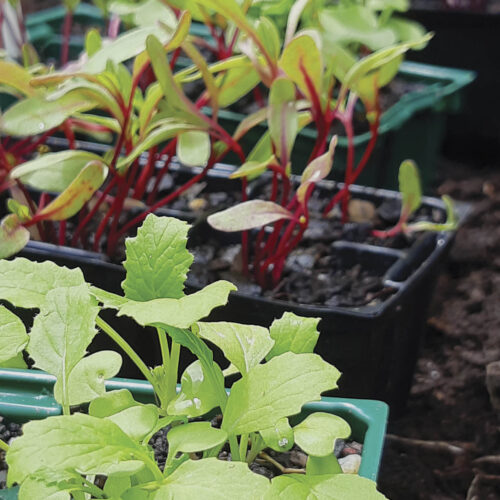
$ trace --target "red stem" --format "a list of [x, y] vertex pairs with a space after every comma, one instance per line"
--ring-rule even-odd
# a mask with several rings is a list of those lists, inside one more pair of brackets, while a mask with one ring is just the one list
[[59, 232], [58, 245], [60, 246], [64, 246], [66, 241], [66, 227], [67, 223], [66, 220], [62, 220], [59, 224]]
[[61, 50], [61, 66], [65, 66], [67, 64], [69, 57], [69, 47], [71, 31], [72, 26], [73, 22], [73, 14], [72, 10], [68, 9], [65, 16], [63, 27], [63, 44]]

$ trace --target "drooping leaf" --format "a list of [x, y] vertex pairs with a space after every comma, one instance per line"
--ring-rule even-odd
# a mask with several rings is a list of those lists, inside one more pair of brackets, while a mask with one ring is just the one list
[[173, 459], [178, 452], [187, 453], [194, 453], [204, 451], [215, 447], [224, 443], [227, 439], [227, 433], [221, 429], [213, 428], [209, 422], [192, 422], [186, 424], [175, 426], [168, 432], [167, 437], [169, 445], [169, 455], [167, 461]]
[[22, 137], [37, 135], [46, 132], [60, 125], [75, 112], [88, 110], [95, 106], [84, 95], [74, 92], [55, 100], [47, 100], [38, 96], [34, 96], [23, 100], [10, 107], [0, 118], [0, 129], [4, 134]]
[[92, 161], [102, 161], [101, 157], [93, 153], [76, 150], [69, 150], [53, 153], [48, 153], [26, 162], [14, 168], [10, 174], [11, 178], [20, 180], [25, 184], [41, 191], [58, 192], [62, 192], [69, 186], [88, 163]]
[[310, 415], [300, 423], [294, 427], [294, 432], [295, 442], [309, 455], [322, 457], [333, 453], [336, 440], [348, 438], [351, 433], [351, 429], [348, 423], [339, 416], [321, 412], [317, 412]]
[[211, 143], [209, 133], [202, 131], [188, 131], [188, 132], [179, 133], [177, 145], [177, 155], [180, 162], [184, 165], [192, 167], [203, 166], [203, 167], [207, 165], [210, 156], [211, 148]]
[[399, 170], [399, 190], [402, 196], [402, 211], [405, 215], [407, 217], [420, 207], [422, 195], [421, 188], [421, 184], [418, 169], [415, 163], [411, 160], [406, 160], [401, 163]]
[[166, 326], [172, 326], [178, 328], [188, 328], [194, 323], [207, 316], [215, 308], [226, 304], [230, 292], [237, 289], [232, 283], [222, 280], [220, 280], [209, 285], [197, 292], [177, 299], [165, 298], [150, 300], [146, 302], [142, 302], [130, 300], [119, 308], [118, 316], [126, 315], [131, 317], [138, 323], [143, 326], [156, 326], [162, 328]]
[[279, 62], [279, 66], [286, 74], [300, 89], [310, 100], [312, 97], [311, 91], [306, 81], [306, 74], [310, 81], [317, 95], [321, 96], [322, 74], [323, 68], [322, 55], [314, 39], [307, 34], [303, 34], [296, 37], [287, 45], [283, 51]]
[[290, 450], [294, 444], [294, 432], [289, 423], [288, 418], [281, 418], [272, 426], [266, 429], [261, 430], [260, 434], [266, 445], [268, 447], [278, 452], [282, 452]]
[[[82, 358], [69, 373], [68, 383], [69, 405], [77, 405], [88, 402], [105, 394], [105, 381], [117, 375], [121, 367], [122, 361], [121, 355], [113, 351], [101, 351]], [[62, 380], [59, 378], [54, 386], [54, 395], [57, 401], [62, 401], [64, 397]]]
[[224, 500], [228, 499], [253, 500], [262, 497], [270, 487], [269, 481], [265, 477], [252, 473], [246, 463], [221, 461], [215, 458], [194, 461], [190, 460], [182, 464], [169, 476], [165, 479], [163, 484], [153, 496], [151, 500], [164, 500], [168, 498], [204, 498], [212, 500]]
[[0, 306], [0, 362], [5, 362], [17, 356], [24, 349], [28, 342], [29, 338], [26, 332], [26, 330], [21, 320], [4, 306]]
[[123, 265], [128, 273], [122, 285], [126, 298], [136, 301], [148, 301], [153, 299], [166, 298], [178, 299], [184, 295], [184, 285], [193, 257], [186, 248], [189, 225], [185, 222], [173, 218], [161, 217], [150, 214], [139, 229], [135, 238], [127, 238], [126, 243], [126, 259]]
[[276, 203], [262, 200], [251, 200], [239, 204], [217, 213], [209, 216], [207, 220], [212, 227], [220, 231], [232, 232], [233, 231], [243, 231], [263, 226], [284, 219], [292, 219], [293, 215], [290, 211]]
[[4, 259], [16, 254], [26, 246], [30, 239], [30, 233], [21, 223], [17, 215], [15, 214], [10, 214], [3, 218], [0, 223], [0, 259]]
[[301, 182], [299, 187], [297, 190], [297, 198], [301, 204], [306, 201], [306, 194], [310, 186], [327, 177], [331, 170], [333, 164], [334, 154], [337, 143], [337, 136], [335, 135], [330, 142], [328, 151], [322, 155], [316, 158], [305, 168], [301, 178]]
[[18, 91], [27, 96], [35, 96], [36, 90], [29, 84], [32, 77], [29, 71], [21, 66], [13, 62], [5, 60], [0, 60], [0, 85], [5, 85]]
[[311, 353], [313, 352], [319, 337], [317, 326], [321, 318], [308, 318], [298, 316], [291, 312], [285, 312], [280, 319], [274, 320], [270, 328], [270, 336], [276, 342], [266, 357], [267, 361], [286, 352], [293, 352], [297, 354], [304, 353]]
[[57, 416], [38, 421], [32, 421], [23, 426], [23, 435], [12, 443], [7, 456], [7, 462], [9, 466], [9, 473], [8, 477], [9, 485], [22, 482], [25, 478], [41, 469], [48, 468], [54, 471], [63, 471], [69, 469], [74, 469], [83, 474], [104, 474], [117, 469], [117, 463], [125, 465], [130, 461], [135, 462], [140, 461], [145, 457], [146, 451], [127, 436], [117, 425], [110, 421], [79, 413], [68, 416]]
[[190, 418], [198, 417], [207, 413], [219, 405], [219, 387], [224, 386], [224, 379], [219, 366], [213, 362], [213, 369], [218, 381], [218, 386], [214, 388], [212, 380], [205, 375], [203, 367], [200, 361], [196, 360], [186, 368], [181, 378], [181, 388], [179, 393], [170, 403], [167, 409], [169, 415], [184, 415]]
[[357, 475], [347, 474], [321, 475], [288, 474], [274, 477], [270, 488], [264, 498], [266, 500], [301, 500], [306, 498], [311, 500], [388, 500], [385, 496], [377, 491], [375, 482]]
[[252, 368], [260, 363], [273, 346], [274, 342], [271, 337], [267, 328], [253, 325], [248, 325], [226, 322], [197, 322], [196, 327], [198, 335], [214, 344], [222, 350], [225, 356], [232, 364], [236, 366], [242, 375], [246, 375]]
[[340, 372], [334, 367], [322, 360], [320, 356], [313, 354], [297, 354], [288, 352], [272, 359], [265, 364], [256, 366], [244, 377], [233, 385], [225, 411], [222, 426], [230, 435], [248, 433], [268, 428], [276, 424], [279, 419], [298, 413], [304, 404], [311, 401], [319, 400], [322, 392], [336, 388]]
[[45, 302], [45, 298], [48, 292], [59, 287], [76, 287], [85, 283], [83, 275], [80, 269], [70, 269], [57, 265], [50, 261], [39, 263], [23, 258], [17, 258], [10, 261], [0, 260], [0, 299], [6, 300], [17, 307], [28, 308], [41, 308]]
[[72, 370], [84, 356], [87, 348], [96, 333], [95, 324], [98, 309], [85, 284], [75, 287], [54, 289], [48, 292], [41, 313], [36, 317], [31, 331], [28, 352], [35, 362], [35, 366], [57, 377], [62, 391], [55, 396], [63, 396], [57, 401], [62, 404], [69, 405], [70, 397], [69, 377]]

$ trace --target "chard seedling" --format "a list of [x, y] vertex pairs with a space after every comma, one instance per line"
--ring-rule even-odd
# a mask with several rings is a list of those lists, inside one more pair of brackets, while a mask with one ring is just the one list
[[421, 184], [417, 166], [413, 161], [407, 160], [401, 163], [399, 171], [399, 190], [401, 194], [401, 209], [399, 221], [393, 228], [384, 231], [376, 230], [372, 231], [373, 235], [380, 238], [385, 238], [394, 236], [400, 233], [410, 233], [422, 231], [434, 231], [438, 232], [456, 230], [458, 223], [453, 203], [450, 197], [445, 195], [441, 198], [446, 209], [446, 221], [443, 223], [437, 223], [426, 221], [408, 222], [410, 218], [421, 207], [422, 197]]
[[[333, 452], [336, 439], [350, 436], [350, 426], [337, 416], [315, 412], [299, 423], [291, 420], [307, 402], [319, 400], [322, 392], [336, 388], [340, 372], [312, 352], [318, 339], [317, 318], [303, 318], [287, 313], [268, 328], [234, 323], [203, 321], [213, 308], [225, 304], [234, 285], [221, 280], [193, 294], [184, 295], [184, 283], [193, 258], [186, 249], [187, 224], [177, 220], [149, 215], [135, 237], [127, 241], [126, 278], [122, 285], [123, 297], [86, 284], [79, 269], [71, 270], [49, 262], [39, 263], [20, 258], [0, 262], [0, 298], [17, 307], [40, 309], [28, 334], [20, 320], [5, 308], [0, 309], [0, 361], [13, 361], [25, 350], [38, 366], [55, 375], [54, 397], [62, 405], [63, 415], [25, 423], [22, 436], [9, 445], [1, 441], [8, 465], [8, 485], [20, 484], [19, 500], [37, 497], [146, 499], [203, 497], [208, 498], [277, 498], [290, 488], [322, 499], [327, 490], [344, 499], [382, 499], [374, 483], [357, 475], [343, 475]], [[87, 346], [95, 335], [108, 335], [133, 360], [154, 389], [159, 405], [138, 403], [127, 389], [106, 391], [105, 380], [118, 373], [122, 357], [112, 350], [86, 355]], [[123, 337], [106, 323], [99, 313], [106, 307], [133, 318], [141, 325], [156, 327], [163, 364], [149, 369]], [[248, 465], [258, 456], [271, 459], [265, 449], [288, 450], [295, 443], [310, 455], [305, 471], [288, 471], [271, 481], [250, 471]], [[168, 456], [163, 470], [156, 464], [149, 441], [154, 433], [168, 426]], [[214, 361], [209, 342], [219, 347], [240, 377], [227, 394], [222, 369]], [[182, 374], [180, 388], [176, 391], [179, 352], [182, 346], [198, 357]], [[214, 410], [222, 414], [221, 428], [190, 419], [208, 416]], [[231, 451], [231, 462], [216, 458], [226, 443]], [[81, 403], [88, 403], [88, 414], [81, 411]]]

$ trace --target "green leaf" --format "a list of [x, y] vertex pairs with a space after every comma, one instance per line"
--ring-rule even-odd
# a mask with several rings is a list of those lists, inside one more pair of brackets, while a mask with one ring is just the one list
[[279, 62], [279, 66], [286, 74], [310, 100], [312, 96], [311, 92], [306, 82], [305, 73], [309, 77], [317, 95], [321, 95], [322, 76], [323, 68], [322, 55], [314, 39], [307, 34], [303, 34], [296, 37], [287, 45], [283, 51]]
[[[121, 355], [113, 351], [101, 351], [82, 358], [71, 371], [69, 375], [68, 382], [69, 405], [77, 405], [88, 402], [105, 394], [105, 381], [117, 375], [121, 367], [122, 361]], [[64, 399], [63, 386], [59, 378], [54, 387], [54, 395], [57, 401], [61, 401]]]
[[188, 132], [179, 133], [177, 145], [177, 155], [180, 162], [184, 165], [192, 167], [203, 167], [207, 165], [210, 156], [211, 148], [211, 143], [209, 133], [202, 131], [188, 131]]
[[320, 399], [322, 392], [336, 388], [340, 372], [334, 367], [322, 360], [320, 356], [313, 354], [304, 354], [286, 353], [271, 360], [265, 364], [256, 366], [244, 377], [233, 385], [224, 414], [222, 426], [230, 435], [254, 432], [271, 427], [280, 419], [300, 412], [303, 405], [308, 402]]
[[[386, 22], [386, 27], [391, 29], [395, 34], [399, 42], [411, 42], [422, 39], [425, 36], [426, 32], [425, 28], [419, 23], [406, 19], [393, 17]], [[418, 50], [425, 47], [425, 43], [421, 46], [415, 46], [413, 50]]]
[[260, 77], [250, 61], [247, 59], [244, 64], [240, 64], [236, 67], [228, 69], [224, 74], [219, 76], [217, 80], [219, 90], [218, 93], [218, 104], [222, 107], [227, 107], [233, 104], [246, 95], [260, 82]]
[[70, 416], [57, 416], [38, 421], [31, 421], [23, 426], [23, 435], [13, 442], [7, 455], [7, 462], [9, 467], [8, 481], [10, 486], [15, 483], [20, 483], [27, 477], [44, 468], [60, 471], [75, 469], [82, 474], [106, 474], [117, 469], [117, 464], [125, 465], [129, 462], [146, 459], [146, 451], [131, 439], [114, 423], [105, 419], [101, 419], [78, 413]]
[[[26, 246], [30, 239], [30, 233], [21, 223], [17, 215], [11, 214], [3, 218], [0, 223], [0, 259], [4, 259], [16, 254]], [[0, 290], [2, 289], [2, 285], [0, 285]]]
[[159, 418], [159, 408], [155, 405], [150, 404], [146, 405], [135, 405], [124, 409], [105, 418], [113, 422], [122, 429], [122, 431], [134, 441], [139, 442], [143, 440], [155, 427]]
[[207, 219], [208, 223], [215, 229], [228, 232], [237, 231], [243, 231], [263, 226], [284, 219], [293, 219], [293, 215], [290, 211], [274, 202], [259, 200], [251, 200], [239, 204], [217, 213], [210, 215]]
[[268, 329], [260, 326], [237, 324], [239, 323], [221, 322], [208, 323], [206, 322], [200, 322], [196, 324], [196, 329], [199, 336], [211, 342], [221, 349], [228, 360], [237, 367], [242, 375], [246, 375], [252, 368], [260, 363], [273, 346], [274, 342], [270, 336]]
[[58, 381], [62, 386], [62, 391], [55, 396], [63, 396], [57, 401], [64, 405], [69, 405], [70, 397], [69, 377], [71, 372], [86, 353], [86, 349], [96, 333], [95, 324], [98, 308], [86, 285], [67, 288], [57, 288], [48, 292], [40, 314], [35, 318], [27, 351], [35, 362], [35, 366], [57, 377]]
[[256, 29], [260, 39], [268, 51], [271, 57], [276, 61], [278, 58], [281, 51], [281, 45], [280, 36], [278, 30], [276, 26], [270, 18], [264, 17], [260, 17], [256, 25]]
[[91, 57], [102, 48], [102, 40], [99, 31], [94, 28], [87, 32], [85, 39], [85, 50], [88, 57]]
[[59, 266], [50, 261], [39, 263], [23, 258], [17, 258], [10, 261], [0, 260], [0, 293], [0, 299], [6, 300], [17, 307], [28, 308], [41, 308], [45, 302], [45, 298], [48, 292], [59, 287], [76, 287], [85, 283], [83, 275], [79, 268], [71, 270], [65, 267]]
[[108, 417], [129, 408], [140, 405], [137, 401], [135, 401], [130, 391], [126, 389], [121, 389], [108, 392], [90, 402], [89, 409], [89, 415], [101, 418]]
[[83, 66], [82, 71], [87, 73], [94, 74], [100, 73], [105, 70], [108, 62], [120, 63], [131, 59], [141, 53], [146, 49], [146, 39], [151, 35], [156, 35], [159, 39], [161, 43], [166, 43], [172, 35], [154, 25], [130, 30], [120, 36], [110, 43], [105, 45], [89, 59]]
[[18, 91], [27, 96], [33, 96], [36, 94], [36, 90], [29, 84], [32, 77], [29, 71], [16, 63], [5, 60], [0, 60], [0, 85], [5, 85]]
[[118, 309], [128, 301], [125, 297], [97, 288], [99, 287], [90, 286], [89, 289], [90, 293], [100, 302], [102, 303], [104, 308]]
[[306, 200], [306, 194], [310, 186], [315, 184], [321, 180], [327, 177], [331, 170], [333, 164], [334, 154], [337, 143], [337, 137], [336, 135], [330, 140], [329, 150], [309, 163], [302, 174], [300, 186], [297, 190], [297, 198], [302, 205]]
[[170, 463], [178, 452], [185, 453], [194, 453], [208, 450], [224, 443], [227, 439], [227, 433], [221, 429], [213, 428], [209, 422], [193, 422], [176, 426], [168, 432], [167, 437], [169, 445], [169, 449], [167, 461]]
[[319, 337], [317, 326], [321, 318], [307, 318], [298, 316], [291, 312], [285, 312], [280, 319], [274, 320], [270, 328], [270, 336], [275, 342], [273, 347], [266, 357], [267, 361], [286, 352], [292, 352], [297, 354], [304, 353], [311, 353], [313, 352]]
[[209, 500], [224, 500], [228, 499], [251, 500], [262, 497], [270, 487], [269, 481], [265, 477], [252, 473], [246, 463], [221, 461], [216, 458], [210, 458], [196, 461], [190, 460], [185, 462], [168, 477], [151, 499], [155, 500], [203, 498]]
[[177, 21], [175, 14], [168, 6], [159, 0], [147, 0], [139, 3], [121, 2], [115, 1], [108, 7], [111, 12], [121, 17], [126, 16], [130, 16], [131, 22], [136, 26], [149, 26], [154, 25], [158, 26], [160, 22], [173, 29], [175, 28]]
[[24, 222], [30, 219], [30, 211], [29, 207], [21, 203], [14, 199], [10, 198], [7, 202], [7, 207], [9, 211], [17, 216], [20, 221]]
[[256, 161], [248, 161], [246, 162], [229, 176], [232, 179], [246, 177], [251, 180], [259, 176], [265, 172], [269, 164], [276, 161], [275, 155], [271, 155], [268, 159], [262, 162]]
[[30, 500], [36, 498], [42, 498], [45, 500], [70, 500], [71, 497], [69, 492], [64, 490], [57, 484], [46, 484], [42, 478], [33, 477], [29, 477], [20, 485], [18, 500]]
[[24, 349], [27, 344], [29, 339], [22, 321], [14, 314], [5, 307], [0, 305], [0, 362], [4, 362], [16, 357]]
[[268, 121], [271, 138], [277, 155], [285, 165], [288, 163], [298, 130], [298, 114], [295, 105], [296, 98], [295, 93], [295, 85], [289, 80], [283, 77], [275, 79], [270, 89]]
[[167, 298], [150, 300], [146, 302], [139, 302], [131, 300], [120, 307], [118, 316], [126, 315], [131, 317], [138, 323], [143, 326], [156, 326], [162, 328], [166, 326], [172, 326], [178, 328], [189, 328], [192, 324], [209, 315], [213, 308], [226, 305], [230, 291], [236, 290], [236, 288], [232, 283], [222, 280], [220, 280], [209, 285], [197, 292], [179, 299], [173, 299]]
[[197, 360], [186, 368], [181, 378], [181, 389], [177, 396], [172, 400], [167, 409], [169, 415], [184, 415], [190, 418], [198, 417], [207, 413], [211, 410], [219, 405], [219, 399], [220, 387], [224, 385], [224, 379], [219, 366], [214, 361], [213, 366], [213, 373], [217, 379], [217, 387], [214, 387], [212, 379], [206, 376], [201, 362]]
[[25, 361], [22, 353], [17, 354], [15, 357], [3, 362], [0, 362], [0, 367], [3, 368], [27, 369], [28, 367]]
[[402, 214], [404, 213], [405, 219], [420, 207], [422, 197], [421, 186], [418, 169], [415, 163], [411, 160], [406, 160], [401, 163], [399, 170], [399, 190], [402, 196]]
[[333, 453], [327, 454], [329, 455], [318, 457], [320, 456], [309, 455], [307, 459], [306, 468], [306, 474], [311, 475], [339, 474], [343, 472], [341, 467], [336, 457]]
[[46, 132], [60, 125], [75, 112], [91, 109], [94, 105], [84, 95], [77, 93], [70, 93], [56, 100], [47, 100], [38, 96], [30, 97], [19, 102], [10, 107], [0, 118], [0, 130], [7, 135], [23, 137], [33, 136]]
[[128, 273], [122, 285], [126, 298], [136, 301], [148, 301], [153, 299], [166, 298], [178, 299], [184, 295], [184, 285], [193, 257], [186, 248], [188, 231], [190, 226], [185, 222], [173, 218], [161, 217], [150, 214], [139, 229], [135, 238], [127, 238], [126, 243], [126, 259], [123, 265]]
[[304, 452], [310, 455], [322, 457], [333, 453], [336, 440], [348, 438], [351, 433], [351, 429], [348, 423], [339, 416], [321, 412], [317, 412], [310, 415], [294, 428], [295, 443], [301, 447]]
[[272, 426], [266, 429], [261, 430], [260, 434], [266, 445], [275, 451], [282, 452], [290, 450], [294, 444], [294, 432], [289, 423], [288, 418], [281, 418]]
[[36, 214], [46, 220], [64, 220], [69, 218], [76, 214], [103, 184], [106, 178], [108, 170], [107, 166], [99, 160], [89, 162], [81, 171], [67, 188], [55, 199]]
[[44, 154], [33, 160], [28, 161], [16, 167], [11, 171], [10, 176], [13, 179], [19, 179], [25, 184], [41, 191], [57, 192], [61, 192], [68, 188], [81, 172], [88, 163], [92, 161], [98, 161], [102, 162], [102, 158], [95, 154], [89, 152], [74, 150], [64, 151]]
[[275, 477], [272, 481], [271, 486], [264, 498], [266, 500], [302, 500], [306, 498], [309, 500], [380, 500], [387, 499], [385, 496], [376, 490], [376, 483], [368, 479], [356, 475], [346, 474], [323, 475], [321, 476], [297, 474], [288, 474]]

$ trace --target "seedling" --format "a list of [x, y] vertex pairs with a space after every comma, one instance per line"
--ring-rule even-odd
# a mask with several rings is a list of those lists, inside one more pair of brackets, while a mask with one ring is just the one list
[[[344, 498], [383, 498], [373, 482], [355, 475], [342, 474], [333, 452], [335, 439], [348, 437], [351, 431], [347, 423], [335, 415], [315, 413], [296, 425], [290, 425], [289, 417], [299, 412], [305, 403], [320, 399], [321, 392], [336, 388], [340, 372], [312, 352], [318, 339], [317, 318], [302, 318], [287, 313], [268, 328], [224, 322], [218, 323], [203, 321], [212, 309], [225, 304], [234, 285], [220, 280], [193, 294], [184, 295], [184, 282], [193, 258], [186, 249], [187, 224], [177, 220], [149, 215], [135, 238], [127, 240], [126, 278], [122, 285], [123, 297], [86, 284], [80, 269], [70, 270], [49, 262], [37, 263], [22, 258], [0, 262], [0, 298], [17, 307], [40, 309], [29, 335], [21, 321], [5, 307], [0, 308], [0, 363], [19, 365], [20, 354], [25, 350], [37, 366], [55, 376], [54, 397], [62, 405], [63, 415], [25, 424], [22, 435], [10, 445], [1, 441], [8, 465], [8, 485], [20, 484], [19, 499], [44, 498], [64, 492], [76, 498], [185, 498], [202, 493], [207, 498], [220, 498], [221, 493], [232, 498], [276, 498], [290, 488], [304, 496], [337, 492]], [[122, 357], [112, 350], [86, 355], [86, 349], [96, 334], [106, 334], [130, 357], [153, 387], [159, 404], [139, 404], [128, 390], [106, 391], [104, 382], [118, 373]], [[130, 316], [142, 326], [155, 326], [163, 361], [162, 365], [149, 369], [123, 337], [99, 315], [103, 308], [115, 308], [118, 315]], [[272, 481], [252, 473], [247, 466], [267, 448], [288, 451], [296, 442], [309, 456], [305, 471], [278, 476]], [[153, 434], [168, 426], [169, 449], [164, 471], [155, 463], [148, 442]], [[241, 375], [228, 396], [224, 388], [224, 374], [215, 362], [207, 341], [219, 347], [231, 364], [228, 371]], [[189, 349], [197, 358], [182, 374], [180, 390], [176, 392], [180, 347]], [[209, 422], [189, 421], [208, 414], [213, 410], [222, 412], [221, 428], [212, 428]], [[227, 442], [231, 451], [231, 461], [217, 460], [220, 451]], [[87, 415], [77, 407], [89, 402]]]

